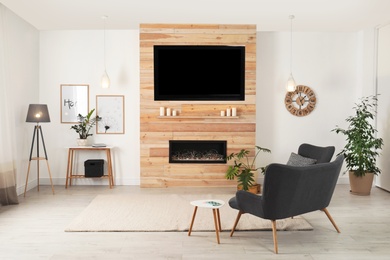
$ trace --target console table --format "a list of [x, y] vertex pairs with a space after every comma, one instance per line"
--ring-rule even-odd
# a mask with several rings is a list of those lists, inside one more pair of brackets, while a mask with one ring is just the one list
[[111, 189], [114, 184], [112, 167], [112, 163], [111, 150], [114, 148], [109, 146], [103, 147], [81, 146], [78, 146], [74, 147], [68, 147], [68, 159], [67, 168], [66, 183], [65, 188], [72, 185], [72, 179], [75, 178], [85, 178], [85, 175], [77, 174], [73, 174], [73, 169], [74, 165], [73, 165], [76, 152], [79, 151], [105, 151], [106, 153], [107, 165], [107, 175], [103, 175], [102, 177], [95, 177], [98, 178], [107, 178], [109, 182], [109, 186]]

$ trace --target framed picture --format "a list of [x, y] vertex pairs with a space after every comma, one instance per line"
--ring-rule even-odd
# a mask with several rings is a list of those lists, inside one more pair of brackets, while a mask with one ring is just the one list
[[88, 114], [89, 110], [89, 85], [79, 84], [61, 84], [60, 107], [61, 105], [61, 123], [78, 123], [77, 117], [79, 113], [84, 116]]
[[96, 114], [103, 118], [97, 122], [96, 127], [96, 134], [124, 134], [124, 95], [96, 95]]

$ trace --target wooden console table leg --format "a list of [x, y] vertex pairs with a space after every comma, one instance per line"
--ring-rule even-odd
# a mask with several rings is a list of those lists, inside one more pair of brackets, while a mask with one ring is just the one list
[[73, 167], [73, 161], [75, 154], [73, 153], [75, 153], [73, 149], [71, 149], [70, 152], [70, 158], [69, 173], [69, 186], [73, 185], [72, 184]]
[[109, 185], [111, 189], [113, 185], [114, 187], [113, 173], [112, 166], [111, 153], [110, 149], [106, 149], [107, 161], [108, 166], [107, 164], [108, 169], [107, 167], [108, 172], [109, 184]]
[[65, 188], [69, 187], [68, 186], [69, 177], [70, 171], [70, 162], [71, 150], [69, 147], [68, 151], [68, 155], [67, 166], [66, 177], [66, 181]]

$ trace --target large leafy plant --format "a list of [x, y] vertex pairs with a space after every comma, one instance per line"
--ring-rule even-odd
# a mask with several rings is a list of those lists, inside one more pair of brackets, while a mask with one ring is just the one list
[[101, 120], [102, 118], [97, 115], [94, 117], [92, 117], [93, 112], [94, 114], [95, 109], [92, 109], [86, 116], [82, 116], [80, 113], [78, 116], [78, 124], [71, 126], [71, 129], [73, 129], [79, 134], [79, 138], [82, 139], [87, 139], [88, 136], [93, 136], [91, 135], [93, 134], [89, 133], [91, 129], [96, 123], [96, 122]]
[[343, 149], [339, 154], [344, 154], [346, 163], [347, 169], [353, 172], [355, 176], [360, 177], [365, 176], [366, 173], [370, 172], [376, 175], [382, 172], [376, 165], [376, 160], [380, 149], [382, 149], [383, 143], [382, 139], [376, 137], [377, 130], [373, 127], [373, 122], [378, 101], [377, 96], [362, 97], [360, 103], [355, 104], [354, 111], [355, 109], [355, 115], [348, 117], [346, 120], [349, 124], [348, 128], [344, 129], [337, 126], [332, 131], [346, 135], [346, 143]]
[[234, 164], [229, 166], [227, 170], [225, 175], [226, 179], [232, 180], [235, 178], [237, 178], [238, 185], [241, 185], [243, 190], [248, 190], [250, 186], [251, 186], [255, 183], [254, 176], [253, 172], [260, 169], [264, 172], [265, 167], [256, 167], [256, 160], [260, 152], [266, 152], [270, 153], [271, 151], [269, 149], [260, 147], [261, 146], [255, 146], [256, 150], [255, 156], [252, 158], [249, 156], [251, 151], [244, 149], [241, 150], [237, 153], [231, 153], [226, 159], [229, 161], [234, 159]]

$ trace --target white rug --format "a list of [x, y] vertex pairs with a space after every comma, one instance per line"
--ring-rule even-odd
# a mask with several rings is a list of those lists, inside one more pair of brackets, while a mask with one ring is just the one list
[[[159, 195], [99, 195], [66, 227], [65, 231], [70, 232], [126, 232], [167, 231], [188, 231], [194, 209], [190, 202], [194, 200], [205, 199], [219, 199], [225, 201], [226, 204], [220, 209], [221, 224], [222, 230], [230, 231], [237, 216], [238, 211], [231, 208], [228, 204], [228, 200], [235, 195], [230, 194], [210, 195], [190, 195], [161, 194]], [[215, 231], [212, 209], [198, 207], [193, 229], [193, 231]], [[243, 214], [240, 220], [236, 230], [271, 230], [271, 221], [262, 219], [248, 214]], [[277, 220], [277, 230], [313, 230], [312, 226], [302, 217], [298, 216], [291, 219]]]

